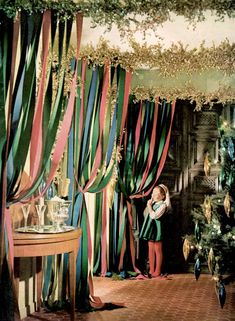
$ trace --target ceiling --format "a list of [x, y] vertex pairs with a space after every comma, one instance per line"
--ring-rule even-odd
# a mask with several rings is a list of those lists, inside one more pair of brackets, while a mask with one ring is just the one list
[[[143, 33], [139, 32], [133, 33], [133, 38], [139, 43], [146, 43], [149, 45], [159, 43], [164, 47], [170, 47], [172, 43], [180, 42], [186, 45], [190, 48], [198, 47], [204, 41], [206, 46], [210, 47], [214, 44], [216, 45], [227, 39], [232, 43], [235, 42], [235, 34], [233, 30], [235, 30], [235, 19], [229, 18], [223, 20], [225, 21], [216, 21], [217, 17], [213, 16], [208, 12], [206, 15], [206, 21], [197, 23], [196, 26], [191, 26], [182, 16], [171, 16], [172, 21], [167, 21], [162, 25], [157, 27], [157, 37], [152, 30], [148, 30], [144, 39]], [[89, 44], [96, 46], [101, 37], [109, 42], [110, 47], [117, 46], [124, 51], [128, 50], [129, 44], [126, 37], [122, 38], [118, 29], [114, 26], [108, 33], [105, 28], [106, 27], [99, 26], [92, 28], [91, 20], [88, 18], [84, 18], [81, 45], [83, 46]], [[73, 41], [75, 40], [75, 36], [73, 34]]]

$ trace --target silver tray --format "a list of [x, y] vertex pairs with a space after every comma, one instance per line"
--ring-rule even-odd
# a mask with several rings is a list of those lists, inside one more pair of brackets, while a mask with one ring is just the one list
[[14, 230], [15, 232], [26, 233], [32, 233], [47, 234], [51, 234], [62, 233], [71, 231], [75, 229], [75, 227], [71, 226], [62, 226], [59, 228], [55, 228], [54, 226], [50, 225], [42, 225], [44, 226], [32, 225], [34, 226], [21, 227]]

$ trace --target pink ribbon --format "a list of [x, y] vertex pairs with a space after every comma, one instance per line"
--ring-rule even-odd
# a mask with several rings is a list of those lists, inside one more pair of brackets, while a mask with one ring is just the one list
[[105, 276], [107, 271], [107, 252], [106, 254], [107, 247], [106, 243], [107, 239], [106, 235], [107, 231], [107, 206], [106, 208], [107, 197], [106, 188], [103, 193], [103, 197], [102, 216], [102, 232], [101, 251], [101, 276]]
[[82, 64], [82, 73], [81, 90], [81, 107], [80, 111], [79, 126], [79, 139], [81, 139], [82, 135], [83, 126], [84, 120], [84, 88], [86, 73], [86, 66], [87, 64], [86, 59], [83, 59]]
[[32, 128], [31, 140], [30, 157], [30, 168], [31, 184], [29, 188], [31, 187], [38, 173], [40, 166], [42, 155], [42, 124], [44, 100], [44, 95], [46, 80], [47, 69], [47, 65], [49, 50], [49, 34], [51, 23], [51, 12], [48, 10], [44, 12], [42, 26], [43, 30], [42, 33], [43, 37], [42, 60], [42, 72], [39, 87], [37, 100], [35, 109], [35, 113]]

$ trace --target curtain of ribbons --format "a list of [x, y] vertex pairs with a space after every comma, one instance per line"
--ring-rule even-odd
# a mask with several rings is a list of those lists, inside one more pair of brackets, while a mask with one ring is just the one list
[[112, 238], [111, 242], [115, 245], [113, 256], [115, 259], [117, 271], [133, 270], [138, 273], [139, 271], [135, 264], [135, 240], [134, 231], [138, 229], [138, 220], [133, 221], [133, 214], [136, 210], [135, 205], [135, 199], [144, 197], [149, 194], [159, 178], [166, 159], [169, 143], [175, 107], [175, 103], [169, 103], [156, 97], [155, 102], [143, 101], [136, 104], [131, 99], [128, 109], [124, 131], [120, 141], [122, 148], [122, 159], [118, 164], [118, 177], [117, 190], [120, 193], [115, 193], [115, 198], [113, 209], [113, 216], [115, 220], [113, 224]]
[[[82, 16], [77, 14], [77, 49], [75, 59], [69, 59], [69, 50], [72, 21], [58, 19], [56, 12], [47, 11], [33, 16], [23, 12], [15, 20], [8, 19], [1, 15], [0, 52], [0, 134], [1, 215], [0, 221], [1, 261], [0, 280], [3, 293], [1, 300], [7, 299], [9, 310], [1, 309], [7, 302], [0, 304], [1, 319], [13, 320], [17, 305], [14, 301], [14, 290], [11, 282], [14, 265], [12, 232], [9, 206], [35, 200], [46, 193], [54, 177], [65, 148], [67, 149], [67, 177], [71, 180], [68, 197], [72, 202], [69, 224], [81, 227], [83, 231], [77, 261], [77, 283], [76, 299], [77, 307], [87, 307], [95, 300], [91, 274], [100, 272], [104, 277], [109, 270], [137, 269], [135, 263], [134, 232], [133, 212], [135, 208], [135, 199], [148, 195], [160, 176], [167, 154], [174, 111], [174, 103], [168, 103], [158, 98], [155, 102], [143, 101], [136, 103], [129, 96], [131, 81], [131, 73], [119, 67], [110, 66], [108, 61], [104, 66], [92, 66], [86, 59], [78, 60], [82, 25]], [[64, 305], [66, 299], [67, 255], [46, 258], [42, 299], [52, 306]], [[22, 183], [27, 168], [27, 180]]]
[[[12, 230], [11, 220], [9, 207], [13, 204], [25, 203], [44, 195], [52, 180], [59, 162], [62, 156], [71, 125], [77, 84], [77, 64], [72, 68], [68, 59], [68, 51], [73, 20], [59, 20], [56, 12], [46, 11], [39, 14], [32, 14], [22, 11], [15, 19], [6, 18], [2, 12], [0, 16], [0, 88], [1, 92], [0, 99], [0, 111], [1, 133], [0, 137], [1, 167], [1, 208], [0, 227], [1, 251], [0, 255], [1, 261], [0, 279], [2, 292], [1, 299], [12, 297], [14, 292], [12, 280], [14, 264]], [[0, 311], [1, 319], [14, 320], [14, 310], [18, 316], [17, 305], [12, 299], [5, 304], [0, 304]], [[82, 16], [78, 14], [76, 18], [77, 26], [77, 49], [76, 58], [78, 58], [82, 24]], [[22, 185], [22, 177], [24, 176], [27, 171], [27, 179]], [[44, 184], [39, 196], [39, 187], [44, 180]], [[5, 275], [9, 275], [7, 282]], [[5, 309], [6, 304], [10, 309]]]
[[[85, 281], [90, 278], [90, 271], [106, 276], [108, 271], [127, 269], [138, 271], [135, 265], [135, 256], [132, 211], [135, 210], [133, 199], [148, 195], [159, 177], [165, 162], [168, 149], [175, 106], [175, 103], [169, 103], [159, 98], [154, 102], [145, 101], [137, 103], [127, 95], [130, 78], [126, 78], [124, 83], [124, 71], [120, 72], [115, 71], [119, 79], [115, 81], [114, 67], [109, 73], [104, 72], [108, 67], [87, 68], [85, 60], [81, 66], [82, 83], [85, 85], [80, 87], [74, 120], [74, 129], [70, 136], [70, 153], [69, 160], [74, 159], [74, 163], [70, 165], [71, 180], [75, 172], [75, 184], [78, 193], [73, 194], [74, 200], [74, 207], [72, 221], [73, 226], [79, 225], [88, 233], [83, 233], [80, 256], [77, 263], [78, 279], [77, 285], [81, 293], [92, 293], [92, 284]], [[106, 111], [102, 113], [102, 101], [107, 92], [106, 87], [108, 74], [110, 78], [109, 83], [111, 88], [117, 86], [118, 100], [109, 95], [106, 99]], [[84, 198], [85, 193], [95, 193], [94, 198]], [[88, 302], [82, 302], [87, 295], [78, 298], [78, 303], [83, 305]], [[102, 135], [102, 147], [100, 147], [100, 135]], [[90, 211], [93, 216], [88, 216]]]
[[[78, 88], [77, 101], [74, 117], [73, 130], [70, 134], [68, 151], [68, 159], [73, 160], [68, 167], [68, 171], [72, 180], [74, 174], [74, 188], [70, 196], [73, 200], [73, 214], [71, 218], [71, 224], [75, 226], [80, 225], [83, 231], [82, 236], [80, 250], [77, 262], [77, 293], [81, 293], [77, 297], [77, 305], [85, 306], [91, 304], [87, 301], [89, 293], [90, 299], [94, 296], [92, 282], [92, 262], [93, 252], [92, 237], [99, 238], [98, 243], [102, 240], [99, 233], [100, 224], [96, 225], [100, 218], [100, 214], [104, 216], [106, 197], [105, 191], [115, 172], [117, 153], [117, 140], [127, 108], [131, 78], [131, 74], [119, 67], [112, 67], [107, 63], [103, 66], [91, 66], [87, 65], [87, 61], [83, 60], [80, 66], [81, 84]], [[95, 209], [91, 216], [88, 211], [89, 201], [85, 196], [89, 194], [96, 195]], [[90, 227], [95, 225], [95, 229]], [[105, 251], [102, 252], [106, 255]]]

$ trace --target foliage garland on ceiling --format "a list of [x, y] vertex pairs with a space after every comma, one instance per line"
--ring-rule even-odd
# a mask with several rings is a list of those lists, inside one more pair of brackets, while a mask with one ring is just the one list
[[[24, 10], [30, 14], [45, 11], [43, 10], [52, 9], [57, 13], [59, 19], [65, 20], [73, 18], [78, 11], [82, 12], [85, 16], [90, 17], [95, 25], [100, 25], [107, 26], [108, 30], [115, 23], [121, 32], [129, 29], [131, 21], [135, 23], [137, 27], [143, 31], [148, 29], [149, 27], [153, 28], [153, 24], [158, 25], [170, 19], [170, 13], [183, 16], [191, 23], [205, 20], [205, 11], [210, 10], [219, 19], [223, 19], [227, 16], [230, 17], [235, 17], [235, 2], [232, 0], [207, 0], [190, 2], [187, 0], [127, 0], [129, 1], [121, 0], [41, 0], [0, 0], [0, 17], [2, 12], [10, 18], [15, 17], [18, 11]], [[86, 58], [93, 64], [102, 64], [108, 60], [114, 65], [120, 64], [125, 69], [134, 71], [143, 66], [150, 69], [157, 69], [157, 72], [163, 77], [176, 77], [182, 72], [190, 75], [212, 69], [218, 70], [226, 75], [230, 75], [234, 74], [235, 64], [235, 44], [231, 44], [226, 40], [216, 47], [206, 48], [203, 42], [199, 48], [189, 49], [180, 43], [174, 44], [168, 49], [163, 49], [160, 44], [148, 46], [145, 44], [142, 46], [130, 39], [130, 51], [126, 52], [121, 52], [119, 48], [110, 48], [106, 41], [101, 41], [96, 48], [89, 46], [82, 49], [81, 56]], [[149, 88], [139, 87], [132, 89], [132, 94], [138, 99], [150, 99], [158, 94], [169, 100], [177, 99], [189, 99], [191, 102], [196, 101], [196, 109], [200, 109], [203, 104], [211, 104], [215, 101], [224, 103], [233, 101], [235, 96], [234, 89], [226, 84], [220, 84], [220, 88], [215, 92], [212, 93], [200, 92], [190, 84], [186, 83], [183, 89], [159, 86], [156, 88]], [[145, 19], [137, 19], [141, 15]]]
[[43, 11], [47, 9], [57, 10], [59, 18], [64, 19], [73, 17], [77, 11], [83, 12], [84, 16], [91, 17], [94, 25], [102, 25], [106, 26], [110, 29], [115, 23], [120, 31], [130, 30], [131, 25], [135, 24], [137, 29], [142, 30], [153, 29], [154, 25], [159, 25], [166, 21], [171, 19], [171, 12], [179, 16], [184, 16], [187, 21], [194, 24], [201, 21], [205, 20], [205, 12], [210, 10], [217, 19], [223, 20], [226, 16], [231, 18], [235, 16], [235, 4], [234, 0], [195, 0], [193, 1], [183, 0], [98, 0], [25, 0], [0, 0], [0, 8], [10, 17], [14, 17], [19, 10], [25, 10], [32, 13]]
[[131, 95], [135, 96], [136, 101], [145, 99], [152, 100], [157, 96], [163, 97], [169, 101], [177, 99], [188, 100], [192, 103], [196, 102], [195, 109], [200, 110], [204, 103], [210, 107], [216, 102], [223, 104], [233, 102], [235, 98], [235, 88], [233, 88], [225, 81], [220, 83], [219, 87], [216, 91], [210, 92], [203, 92], [194, 87], [191, 80], [195, 74], [213, 70], [218, 71], [225, 76], [233, 76], [235, 73], [235, 44], [230, 44], [228, 39], [217, 46], [207, 47], [202, 43], [199, 48], [189, 49], [181, 43], [174, 44], [169, 48], [165, 49], [160, 44], [147, 46], [147, 44], [141, 45], [134, 41], [130, 41], [130, 51], [126, 52], [121, 51], [119, 47], [110, 47], [107, 42], [101, 38], [96, 47], [89, 45], [81, 48], [81, 57], [89, 60], [90, 64], [97, 65], [103, 65], [107, 60], [114, 66], [120, 65], [125, 69], [138, 73], [138, 69], [145, 68], [156, 70], [156, 73], [167, 80], [180, 77], [184, 73], [190, 77], [181, 88], [160, 85], [157, 87], [138, 86], [132, 89]]
[[118, 47], [110, 47], [108, 41], [101, 38], [96, 47], [90, 44], [81, 48], [81, 56], [86, 58], [95, 64], [104, 64], [107, 60], [111, 62], [112, 65], [121, 65], [124, 69], [133, 70], [144, 68], [151, 69], [157, 69], [158, 73], [163, 77], [174, 77], [183, 72], [189, 75], [196, 72], [202, 72], [208, 70], [215, 69], [225, 74], [223, 75], [231, 75], [235, 73], [235, 43], [231, 43], [227, 40], [221, 42], [218, 46], [206, 47], [203, 42], [198, 48], [190, 49], [179, 42], [173, 44], [168, 48], [164, 48], [159, 42], [155, 45], [140, 44], [133, 40], [129, 42], [130, 46], [128, 51], [123, 51]]
[[[154, 101], [157, 96], [163, 97], [168, 101], [173, 101], [177, 99], [188, 100], [193, 104], [195, 103], [195, 110], [200, 110], [204, 104], [211, 107], [216, 103], [226, 104], [235, 102], [235, 87], [230, 85], [226, 80], [220, 81], [217, 90], [208, 92], [199, 90], [193, 84], [193, 79], [196, 74], [201, 74], [206, 71], [218, 71], [220, 75], [228, 76], [235, 80], [235, 44], [231, 44], [226, 40], [216, 47], [207, 48], [202, 44], [199, 49], [188, 49], [180, 43], [172, 45], [171, 48], [165, 49], [158, 44], [154, 46], [141, 45], [135, 42], [129, 45], [133, 50], [124, 52], [119, 47], [110, 47], [107, 42], [101, 38], [96, 47], [89, 45], [80, 48], [80, 59], [86, 59], [91, 67], [99, 65], [101, 66], [108, 62], [115, 67], [119, 66], [138, 75], [139, 71], [144, 67], [148, 69], [156, 70], [156, 74], [162, 78], [166, 86], [160, 84], [156, 87], [147, 86], [140, 86], [132, 87], [130, 93], [135, 101], [144, 100]], [[168, 84], [168, 81], [173, 79], [178, 80], [182, 74], [186, 75], [187, 80], [181, 82], [181, 86], [173, 86]], [[68, 85], [71, 81], [71, 75], [70, 70], [68, 67], [66, 71], [65, 88], [65, 92], [69, 91]], [[64, 63], [66, 66], [70, 66], [69, 61], [75, 56], [75, 49], [70, 47], [68, 56]], [[54, 55], [49, 58], [53, 60], [54, 74], [57, 74], [57, 68], [58, 58]], [[81, 84], [81, 80], [79, 76], [77, 80], [79, 86]]]
[[183, 90], [176, 87], [168, 88], [161, 86], [148, 88], [141, 86], [137, 86], [131, 90], [131, 95], [133, 95], [135, 101], [146, 100], [153, 101], [157, 97], [164, 97], [166, 101], [182, 100], [186, 100], [190, 102], [194, 107], [195, 111], [200, 111], [204, 107], [212, 108], [216, 104], [230, 104], [235, 102], [235, 89], [228, 86], [221, 86], [219, 89], [209, 93], [203, 92], [192, 86], [186, 86]]

